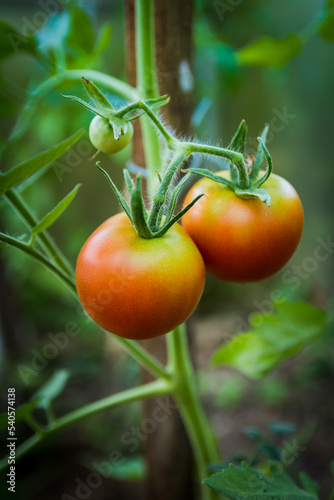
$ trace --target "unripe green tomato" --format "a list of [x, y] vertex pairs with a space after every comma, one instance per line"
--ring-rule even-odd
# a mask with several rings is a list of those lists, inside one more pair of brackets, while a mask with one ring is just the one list
[[120, 151], [126, 147], [130, 141], [133, 135], [133, 127], [131, 123], [128, 123], [128, 128], [126, 133], [120, 136], [118, 140], [115, 139], [112, 127], [111, 126], [108, 121], [100, 116], [96, 115], [92, 120], [89, 127], [89, 136], [90, 140], [94, 147], [95, 147], [102, 152], [112, 154]]

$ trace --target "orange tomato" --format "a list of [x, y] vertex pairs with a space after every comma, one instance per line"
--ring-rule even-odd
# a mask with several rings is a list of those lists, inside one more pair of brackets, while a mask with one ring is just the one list
[[79, 296], [83, 306], [91, 318], [103, 328], [119, 336], [130, 339], [145, 339], [155, 337], [169, 332], [185, 321], [194, 310], [202, 294], [205, 280], [205, 267], [201, 256], [195, 245], [181, 226], [176, 224], [163, 237], [150, 239], [139, 237], [125, 213], [121, 213], [106, 220], [88, 239], [82, 248], [78, 257], [76, 267], [76, 283]]

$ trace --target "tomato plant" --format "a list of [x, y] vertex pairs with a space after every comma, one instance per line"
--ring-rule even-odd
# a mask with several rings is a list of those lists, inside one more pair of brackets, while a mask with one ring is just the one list
[[[270, 207], [257, 198], [240, 198], [230, 187], [207, 178], [200, 179], [190, 190], [185, 199], [186, 205], [200, 194], [205, 194], [182, 219], [183, 226], [196, 244], [202, 255], [208, 271], [217, 278], [228, 281], [239, 282], [259, 281], [274, 274], [284, 266], [295, 251], [301, 238], [303, 227], [303, 210], [300, 198], [290, 183], [278, 175], [272, 174], [262, 186], [271, 197]], [[216, 174], [230, 180], [230, 171], [221, 171]]]
[[[135, 0], [134, 7], [125, 9], [135, 17], [133, 25], [136, 83], [131, 85], [96, 69], [98, 56], [108, 42], [108, 26], [93, 40], [93, 29], [86, 14], [78, 8], [72, 8], [71, 18], [61, 13], [52, 24], [52, 36], [21, 37], [8, 23], [0, 23], [6, 58], [18, 49], [30, 52], [40, 61], [44, 60], [48, 74], [37, 88], [29, 90], [29, 98], [8, 140], [2, 142], [0, 153], [14, 151], [13, 145], [29, 130], [32, 117], [41, 108], [40, 103], [50, 92], [58, 97], [58, 89], [81, 78], [92, 105], [75, 96], [64, 96], [82, 105], [95, 115], [89, 127], [90, 140], [97, 149], [106, 153], [116, 153], [132, 140], [134, 120], [140, 119], [144, 161], [138, 166], [132, 161], [125, 164], [124, 179], [128, 197], [124, 196], [106, 171], [97, 163], [113, 190], [123, 211], [105, 220], [85, 242], [80, 240], [75, 271], [47, 230], [63, 214], [78, 192], [80, 183], [42, 217], [38, 218], [25, 200], [25, 190], [80, 139], [82, 130], [34, 157], [20, 163], [0, 174], [1, 207], [8, 204], [24, 223], [26, 230], [16, 237], [0, 231], [0, 245], [16, 249], [39, 262], [68, 288], [95, 323], [91, 327], [101, 327], [155, 378], [74, 409], [60, 415], [52, 407], [52, 400], [59, 396], [70, 376], [71, 369], [58, 371], [32, 396], [29, 402], [19, 407], [15, 418], [30, 426], [32, 433], [25, 442], [17, 442], [15, 461], [57, 433], [90, 417], [134, 401], [171, 396], [175, 401], [190, 442], [195, 461], [185, 460], [188, 469], [176, 475], [189, 482], [190, 472], [195, 462], [199, 482], [215, 469], [220, 471], [203, 482], [234, 500], [257, 498], [298, 498], [302, 500], [316, 500], [314, 485], [304, 477], [303, 491], [281, 470], [274, 475], [273, 463], [259, 461], [259, 451], [266, 452], [283, 467], [287, 464], [260, 431], [248, 429], [260, 447], [243, 465], [237, 455], [222, 462], [210, 422], [202, 408], [187, 342], [185, 322], [197, 306], [204, 288], [205, 266], [215, 276], [226, 281], [247, 282], [267, 278], [282, 268], [297, 248], [303, 229], [303, 207], [295, 190], [284, 178], [272, 173], [273, 163], [266, 144], [268, 125], [259, 138], [256, 157], [248, 157], [246, 145], [247, 127], [243, 120], [228, 147], [178, 138], [155, 110], [169, 103], [168, 95], [160, 96], [155, 47], [159, 25], [154, 23], [154, 12], [173, 24], [179, 11], [158, 9], [152, 0]], [[301, 303], [282, 302], [278, 305], [268, 302], [277, 313], [259, 315], [250, 319], [251, 330], [239, 332], [231, 339], [224, 333], [224, 343], [213, 354], [212, 363], [228, 365], [255, 379], [267, 375], [285, 359], [297, 353], [321, 334], [328, 321], [326, 311]], [[237, 51], [209, 37], [210, 59], [217, 59], [236, 74], [236, 68], [245, 65], [280, 67], [287, 58], [295, 57], [308, 36], [322, 28], [328, 38], [333, 6], [328, 2], [329, 17], [325, 23], [316, 18], [316, 31], [308, 26], [299, 34], [276, 40], [265, 37]], [[167, 63], [168, 75], [175, 75], [175, 107], [182, 113], [181, 100], [186, 101], [193, 87], [190, 57], [178, 59], [166, 43], [178, 67], [176, 72]], [[52, 368], [53, 354], [63, 348], [65, 359], [68, 340], [82, 329], [70, 320], [61, 332], [46, 335], [53, 343], [44, 345], [42, 349]], [[213, 156], [216, 163], [223, 158], [230, 170], [216, 173], [204, 168], [194, 168], [196, 156]], [[166, 365], [159, 360], [160, 352], [146, 349], [139, 341], [156, 337], [166, 333]], [[44, 359], [36, 350], [32, 350], [35, 369], [19, 365], [19, 375], [38, 377]], [[204, 177], [193, 186], [185, 197], [184, 207], [175, 214], [179, 199], [193, 173]], [[152, 417], [142, 421], [147, 424], [143, 442], [163, 420], [153, 410]], [[293, 114], [277, 114], [274, 107], [273, 131], [283, 130], [277, 124], [278, 115], [285, 125]], [[0, 417], [0, 426], [5, 429], [14, 411], [10, 405], [9, 411]], [[217, 494], [207, 487], [199, 493], [204, 500], [213, 500]], [[206, 116], [207, 104], [203, 98], [193, 116]], [[193, 489], [187, 483], [181, 494], [171, 494], [166, 488], [167, 498], [180, 498]], [[291, 431], [277, 424], [269, 431], [281, 436]], [[102, 465], [117, 476], [114, 461], [109, 464], [103, 457]], [[231, 9], [211, 3], [220, 17]], [[181, 429], [177, 419], [168, 423], [169, 429]], [[8, 456], [0, 460], [0, 469], [8, 469]], [[55, 50], [53, 42], [59, 30], [63, 33]], [[81, 483], [77, 479], [76, 497], [82, 497]], [[319, 260], [326, 260], [332, 249], [327, 240], [328, 256], [320, 255]], [[121, 437], [122, 446], [129, 442], [126, 431]], [[234, 388], [224, 376], [225, 387], [231, 392]], [[66, 165], [60, 165], [62, 172], [73, 171]], [[74, 54], [85, 54], [80, 63]], [[102, 86], [110, 97], [110, 101], [97, 85]], [[182, 28], [189, 41], [191, 32]], [[18, 378], [10, 373], [11, 383]], [[319, 262], [311, 258], [311, 267]], [[61, 498], [75, 498], [64, 493]], [[91, 168], [85, 176], [94, 175]]]
[[127, 216], [123, 213], [110, 218], [95, 230], [81, 249], [76, 266], [76, 281], [79, 297], [84, 307], [93, 320], [103, 328], [117, 335], [131, 339], [147, 339], [167, 333], [183, 323], [195, 308], [202, 294], [205, 278], [204, 264], [200, 254], [193, 242], [180, 225], [176, 224], [161, 238], [146, 239], [139, 236], [136, 232]]

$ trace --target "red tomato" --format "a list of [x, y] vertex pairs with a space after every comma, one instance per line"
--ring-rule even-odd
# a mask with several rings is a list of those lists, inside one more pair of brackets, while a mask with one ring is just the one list
[[[302, 234], [303, 226], [303, 208], [299, 197], [292, 185], [280, 176], [272, 174], [269, 178], [261, 187], [267, 191], [271, 197], [271, 203], [269, 207], [258, 199], [254, 198], [240, 198], [228, 187], [207, 178], [203, 178], [193, 186], [186, 196], [185, 204], [189, 204], [198, 194], [206, 194], [182, 217], [182, 224], [197, 246], [202, 255], [208, 271], [217, 278], [227, 281], [238, 282], [246, 282], [259, 281], [272, 275], [281, 269], [288, 261], [296, 250]], [[230, 180], [229, 171], [222, 171], [217, 174]]]
[[81, 249], [76, 266], [76, 283], [79, 296], [83, 306], [91, 318], [104, 329], [122, 337], [130, 339], [148, 339], [167, 333], [183, 323], [195, 309], [203, 291], [205, 279], [205, 268], [201, 256], [193, 242], [181, 226], [176, 224], [161, 238], [145, 239], [138, 236], [125, 213], [121, 213], [106, 220], [89, 238]]

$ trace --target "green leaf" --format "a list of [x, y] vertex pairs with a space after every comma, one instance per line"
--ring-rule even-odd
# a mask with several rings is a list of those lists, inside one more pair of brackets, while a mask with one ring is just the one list
[[0, 175], [0, 196], [7, 191], [24, 181], [32, 175], [61, 156], [65, 152], [81, 137], [83, 130], [80, 130], [67, 139], [48, 150], [41, 153], [30, 159], [25, 161], [14, 167], [7, 172]]
[[262, 438], [262, 433], [258, 428], [250, 427], [245, 427], [242, 432], [246, 435], [251, 439], [255, 441], [260, 441]]
[[26, 52], [36, 56], [36, 49], [37, 45], [35, 40], [31, 37], [26, 37], [18, 33], [18, 31], [9, 24], [4, 21], [0, 20], [0, 59], [4, 59], [13, 55], [19, 52]]
[[263, 454], [274, 460], [278, 461], [279, 462], [281, 457], [280, 454], [278, 447], [273, 444], [269, 442], [261, 443], [258, 449], [258, 452]]
[[299, 479], [301, 484], [305, 489], [306, 490], [315, 496], [318, 497], [319, 492], [320, 490], [320, 486], [317, 482], [310, 478], [310, 476], [303, 471], [302, 470], [299, 474]]
[[71, 20], [70, 31], [67, 40], [67, 44], [71, 47], [86, 54], [90, 54], [93, 50], [94, 46], [95, 37], [91, 19], [84, 10], [76, 7], [71, 10]]
[[272, 434], [276, 436], [284, 436], [289, 435], [296, 432], [297, 428], [296, 425], [288, 423], [280, 422], [274, 422], [269, 425], [269, 429]]
[[[25, 421], [29, 420], [34, 410], [37, 406], [39, 403], [39, 399], [37, 398], [32, 401], [25, 403], [17, 408], [15, 411], [15, 418], [16, 422], [21, 421]], [[2, 430], [7, 429], [8, 423], [8, 412], [7, 412], [0, 414], [0, 430]]]
[[203, 483], [221, 493], [232, 499], [238, 500], [242, 499], [247, 500], [314, 500], [316, 497], [312, 494], [299, 488], [286, 473], [282, 472], [276, 475], [269, 476], [244, 463], [239, 467], [232, 464], [227, 468], [205, 479]]
[[78, 191], [82, 184], [79, 184], [64, 198], [49, 212], [45, 216], [36, 226], [31, 229], [32, 236], [35, 236], [41, 232], [45, 230], [51, 225], [59, 218], [69, 205], [76, 195]]
[[279, 67], [284, 65], [291, 59], [295, 57], [300, 53], [302, 47], [302, 43], [297, 35], [292, 34], [281, 40], [264, 37], [241, 49], [237, 53], [237, 58], [240, 64], [252, 66], [256, 66]]
[[106, 23], [100, 28], [94, 48], [94, 56], [97, 57], [104, 52], [104, 51], [108, 46], [111, 40], [112, 34], [112, 27], [110, 23]]
[[65, 11], [60, 14], [53, 16], [49, 16], [44, 25], [35, 33], [35, 38], [38, 43], [38, 47], [39, 51], [46, 55], [50, 55], [50, 53], [57, 58], [60, 56], [61, 60], [64, 56], [64, 48], [66, 39], [68, 35], [70, 23], [70, 15], [68, 11]]
[[319, 31], [320, 36], [326, 41], [331, 43], [334, 42], [334, 12], [328, 12], [327, 16], [326, 16], [321, 25]]
[[56, 371], [50, 379], [35, 393], [34, 398], [37, 398], [37, 402], [36, 407], [45, 409], [49, 407], [51, 401], [58, 397], [62, 393], [65, 386], [69, 378], [70, 374], [68, 370], [64, 369], [61, 369]]
[[250, 322], [253, 329], [237, 335], [230, 341], [219, 348], [213, 355], [214, 364], [225, 364], [233, 367], [248, 376], [254, 378], [260, 378], [265, 376], [286, 359], [296, 354], [318, 337], [324, 329], [327, 319], [326, 311], [316, 308], [309, 304], [301, 302], [294, 304], [287, 302], [275, 303], [276, 314], [268, 315], [257, 314], [253, 316]]

